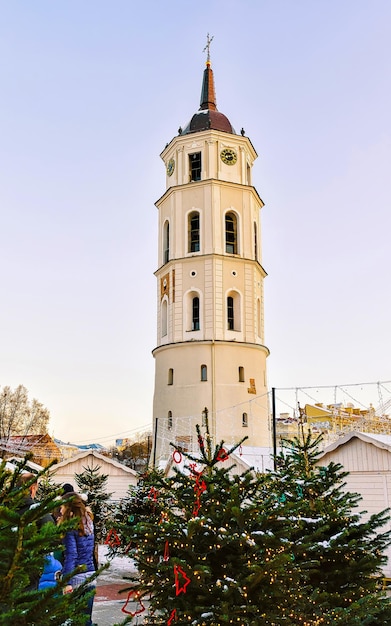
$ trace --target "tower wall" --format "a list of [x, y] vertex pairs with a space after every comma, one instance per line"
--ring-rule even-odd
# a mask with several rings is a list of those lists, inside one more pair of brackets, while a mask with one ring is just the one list
[[[268, 350], [264, 344], [264, 296], [263, 283], [266, 273], [261, 264], [262, 255], [260, 213], [263, 203], [252, 183], [252, 167], [257, 155], [248, 137], [236, 134], [225, 116], [214, 110], [205, 110], [205, 102], [186, 128], [166, 146], [161, 156], [166, 168], [166, 190], [157, 203], [159, 226], [157, 285], [157, 344], [153, 352], [155, 360], [155, 387], [153, 408], [154, 440], [153, 458], [155, 463], [168, 458], [172, 451], [170, 443], [191, 449], [196, 446], [195, 425], [202, 423], [202, 413], [207, 411], [210, 430], [215, 440], [233, 444], [248, 435], [248, 446], [270, 446], [266, 375], [266, 361]], [[207, 65], [207, 77], [211, 85], [211, 69]]]

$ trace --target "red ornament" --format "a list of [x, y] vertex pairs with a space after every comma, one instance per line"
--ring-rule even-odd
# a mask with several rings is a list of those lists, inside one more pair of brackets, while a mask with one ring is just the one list
[[[132, 616], [133, 617], [145, 611], [145, 607], [142, 602], [137, 591], [133, 590], [130, 590], [126, 601], [124, 605], [121, 610], [125, 613]], [[133, 595], [138, 602], [140, 606], [140, 608], [133, 612], [126, 610], [126, 608], [129, 603], [130, 602]]]
[[153, 487], [151, 487], [149, 492], [148, 495], [149, 498], [154, 500], [155, 502], [157, 501], [158, 491]]
[[193, 515], [193, 517], [197, 517], [200, 509], [201, 508], [201, 504], [199, 495], [197, 493], [197, 495], [193, 509], [192, 513]]
[[167, 622], [167, 626], [169, 626], [171, 625], [173, 621], [177, 621], [177, 613], [176, 609], [173, 609]]
[[167, 562], [169, 559], [169, 546], [168, 539], [165, 543], [164, 553], [163, 560], [163, 561]]
[[180, 566], [174, 564], [174, 571], [176, 591], [176, 596], [180, 595], [180, 593], [187, 593], [187, 586], [190, 584], [191, 580]]
[[192, 474], [192, 478], [195, 478], [201, 474], [196, 468], [197, 468], [197, 464], [194, 462], [192, 463], [190, 463], [189, 466], [190, 469]]
[[115, 529], [111, 529], [108, 534], [104, 543], [112, 547], [120, 546], [121, 542]]
[[196, 484], [195, 489], [196, 493], [201, 493], [205, 491], [206, 491], [207, 487], [206, 484], [204, 480], [201, 480], [201, 474], [199, 474], [196, 479]]
[[225, 449], [222, 447], [221, 447], [217, 455], [217, 461], [224, 461], [228, 459], [229, 458], [227, 453]]
[[174, 450], [173, 454], [172, 455], [174, 462], [178, 464], [181, 463], [182, 459], [182, 454], [178, 450]]

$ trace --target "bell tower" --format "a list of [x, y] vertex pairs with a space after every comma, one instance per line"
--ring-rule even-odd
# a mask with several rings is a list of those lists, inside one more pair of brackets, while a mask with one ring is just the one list
[[161, 154], [166, 170], [166, 190], [157, 202], [159, 229], [157, 283], [157, 344], [153, 352], [155, 360], [155, 383], [153, 409], [153, 444], [152, 461], [156, 465], [172, 456], [171, 442], [188, 450], [197, 451], [195, 424], [201, 425], [207, 413], [211, 434], [216, 444], [223, 440], [229, 445], [248, 435], [248, 446], [270, 446], [266, 374], [266, 359], [269, 353], [264, 343], [264, 296], [263, 283], [266, 273], [261, 264], [261, 234], [260, 213], [263, 203], [252, 183], [252, 169], [257, 153], [243, 129], [238, 135], [226, 116], [217, 110], [213, 72], [210, 61], [208, 36], [206, 67], [203, 76], [200, 106], [184, 129], [180, 129]]

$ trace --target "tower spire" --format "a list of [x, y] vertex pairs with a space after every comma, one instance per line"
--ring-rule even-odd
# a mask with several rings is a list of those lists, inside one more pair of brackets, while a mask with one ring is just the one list
[[214, 36], [210, 37], [208, 32], [206, 45], [202, 51], [207, 53], [206, 67], [204, 71], [202, 88], [201, 95], [200, 106], [200, 110], [217, 110], [216, 100], [213, 71], [211, 68], [210, 51], [210, 46]]
[[214, 36], [210, 37], [209, 33], [207, 33], [207, 43], [203, 50], [203, 52], [207, 51], [207, 59], [206, 64], [207, 66], [211, 64], [210, 59], [210, 45], [214, 38]]

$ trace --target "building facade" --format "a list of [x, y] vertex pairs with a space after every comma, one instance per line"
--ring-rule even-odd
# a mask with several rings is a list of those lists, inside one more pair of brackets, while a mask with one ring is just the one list
[[180, 129], [161, 154], [166, 170], [166, 190], [157, 202], [159, 229], [157, 283], [157, 345], [153, 352], [155, 360], [155, 384], [153, 410], [153, 461], [155, 465], [169, 458], [173, 451], [172, 443], [179, 448], [195, 451], [197, 447], [195, 424], [204, 424], [207, 415], [210, 432], [217, 445], [223, 439], [229, 446], [247, 435], [249, 446], [270, 446], [266, 376], [266, 359], [269, 352], [264, 342], [264, 296], [263, 283], [266, 273], [261, 264], [262, 257], [260, 211], [264, 204], [252, 183], [252, 169], [257, 153], [243, 129], [238, 135], [226, 116], [217, 110], [213, 75], [209, 54], [203, 77], [200, 107], [184, 129]]

